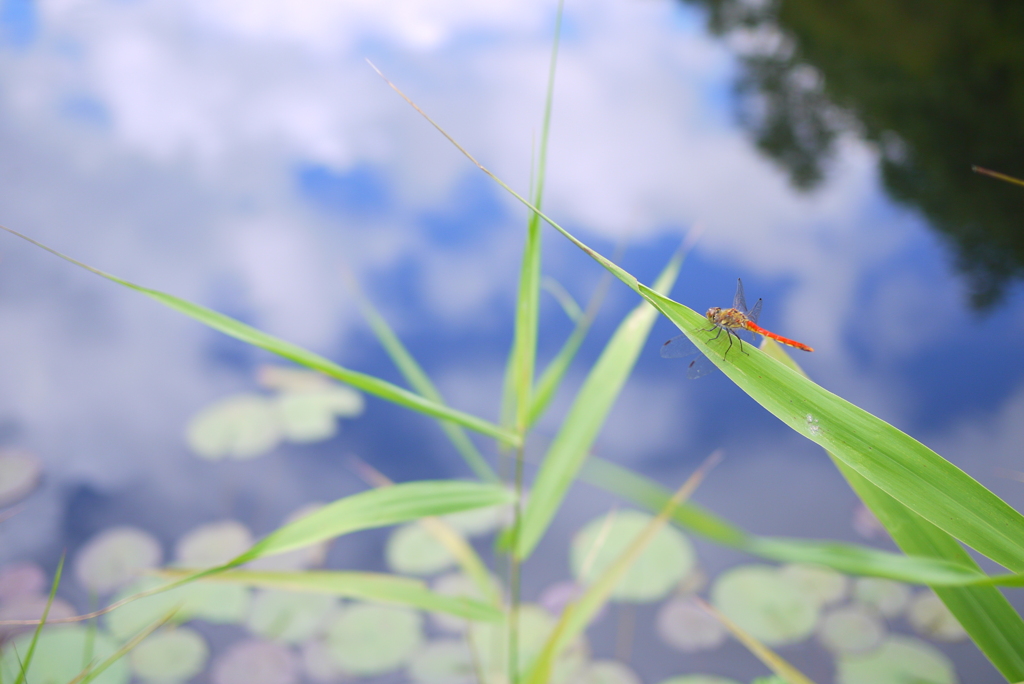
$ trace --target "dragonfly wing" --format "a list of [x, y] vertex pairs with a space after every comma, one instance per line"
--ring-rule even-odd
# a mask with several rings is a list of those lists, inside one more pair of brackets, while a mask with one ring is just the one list
[[735, 295], [733, 304], [733, 308], [745, 313], [747, 310], [742, 280], [738, 278], [736, 294]]
[[717, 370], [717, 366], [706, 356], [703, 354], [689, 363], [687, 371], [687, 377], [692, 380], [702, 377]]
[[757, 323], [759, 317], [761, 312], [763, 301], [762, 299], [758, 299], [757, 301], [750, 311], [746, 313], [748, 319], [755, 323]]
[[687, 337], [684, 333], [669, 340], [663, 344], [660, 351], [660, 355], [664, 358], [681, 358], [691, 356], [700, 352], [698, 349]]

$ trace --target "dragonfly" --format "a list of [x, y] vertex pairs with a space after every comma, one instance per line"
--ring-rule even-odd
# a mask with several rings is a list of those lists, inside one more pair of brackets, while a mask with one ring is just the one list
[[[744, 340], [752, 344], [754, 334], [770, 338], [782, 344], [809, 352], [814, 351], [811, 347], [803, 343], [780, 336], [757, 325], [757, 321], [761, 312], [763, 299], [758, 299], [752, 308], [747, 308], [742, 281], [738, 279], [735, 297], [731, 308], [712, 307], [708, 309], [705, 315], [712, 327], [704, 332], [717, 332], [713, 340], [717, 339], [724, 331], [730, 341], [725, 353], [726, 357], [733, 346], [734, 338], [739, 345], [740, 352], [746, 354], [743, 350]], [[662, 345], [661, 356], [665, 358], [683, 358], [700, 355], [688, 364], [687, 376], [691, 379], [701, 377], [717, 369], [713, 362], [705, 355], [683, 334], [669, 340]]]

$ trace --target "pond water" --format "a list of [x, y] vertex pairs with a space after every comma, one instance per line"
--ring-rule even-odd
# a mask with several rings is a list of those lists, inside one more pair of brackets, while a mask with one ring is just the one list
[[[202, 303], [361, 371], [402, 383], [362, 318], [345, 280], [351, 271], [455, 407], [497, 420], [526, 214], [395, 94], [365, 63], [370, 59], [481, 161], [517, 189], [528, 188], [540, 128], [556, 4], [549, 2], [407, 2], [398, 7], [360, 3], [3, 0], [0, 11], [0, 222], [107, 272]], [[651, 283], [689, 230], [703, 230], [671, 295], [698, 311], [729, 304], [739, 276], [750, 300], [765, 299], [761, 325], [816, 348], [797, 359], [816, 382], [923, 441], [1019, 509], [1024, 505], [1019, 446], [1024, 435], [1024, 292], [1021, 287], [1023, 189], [970, 173], [972, 163], [1023, 177], [1024, 60], [1017, 41], [1024, 20], [999, 3], [944, 3], [929, 19], [910, 23], [892, 3], [862, 0], [839, 10], [821, 2], [601, 2], [567, 5], [557, 76], [545, 205], [550, 215], [645, 282]], [[169, 555], [177, 539], [200, 524], [234, 518], [262, 536], [299, 507], [364, 490], [354, 456], [398, 481], [470, 474], [434, 422], [373, 398], [330, 439], [304, 445], [287, 442], [256, 460], [199, 459], [185, 444], [185, 425], [206, 406], [235, 393], [260, 391], [258, 369], [274, 359], [6, 234], [0, 244], [0, 447], [35, 453], [42, 465], [42, 483], [0, 525], [0, 565], [31, 559], [51, 573], [64, 549], [71, 558], [95, 534], [121, 524], [147, 529]], [[753, 533], [865, 542], [855, 530], [856, 498], [819, 448], [780, 423], [719, 374], [689, 382], [684, 361], [660, 359], [657, 349], [676, 329], [660, 320], [596, 444], [595, 453], [675, 487], [715, 448], [726, 456], [693, 498]], [[594, 650], [610, 657], [634, 623], [629, 662], [649, 684], [692, 670], [749, 679], [765, 670], [737, 644], [689, 655], [670, 648], [655, 635], [656, 607], [611, 610], [591, 635]], [[524, 595], [531, 601], [570, 572], [569, 536], [615, 504], [607, 493], [579, 484], [525, 570]], [[637, 297], [613, 282], [595, 325], [528, 451], [539, 459], [594, 358]], [[583, 303], [602, 280], [599, 267], [553, 231], [545, 231], [545, 272]], [[386, 533], [343, 538], [328, 554], [331, 567], [381, 568]], [[555, 354], [573, 326], [553, 297], [544, 296], [539, 344], [542, 364]], [[942, 645], [963, 682], [1003, 681], [972, 645]], [[781, 649], [819, 683], [833, 680], [832, 662], [816, 644]], [[749, 558], [697, 540], [695, 553], [710, 576]], [[84, 588], [70, 585], [61, 593], [81, 611], [90, 603]], [[214, 652], [236, 637], [214, 629]]]

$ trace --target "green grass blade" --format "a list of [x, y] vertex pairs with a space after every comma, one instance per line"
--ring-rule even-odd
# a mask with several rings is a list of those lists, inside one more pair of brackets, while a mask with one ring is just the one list
[[553, 665], [559, 654], [583, 632], [608, 600], [612, 592], [651, 541], [668, 522], [676, 507], [692, 495], [708, 471], [720, 460], [721, 452], [717, 450], [700, 466], [670, 498], [668, 502], [634, 539], [630, 544], [587, 589], [579, 599], [567, 606], [527, 678], [528, 684], [548, 684]]
[[[537, 213], [530, 213], [528, 221], [526, 239], [520, 271], [519, 285], [516, 303], [515, 330], [513, 343], [511, 380], [515, 411], [514, 426], [519, 435], [526, 432], [532, 399], [537, 346], [541, 269], [541, 220]], [[554, 91], [554, 85], [562, 17], [562, 6], [560, 2], [557, 14], [549, 70], [544, 113], [537, 164], [537, 174], [531, 193], [533, 206], [542, 207], [546, 173], [546, 165]]]
[[[641, 303], [620, 324], [582, 385], [558, 433], [549, 448], [535, 480], [517, 540], [516, 556], [526, 559], [544, 534], [576, 476], [623, 386], [631, 373], [658, 313], [645, 303]], [[656, 286], [667, 291], [674, 284], [685, 254], [681, 249], [670, 261], [659, 277]]]
[[1016, 573], [1024, 572], [1024, 517], [968, 475], [919, 442], [876, 417], [829, 392], [759, 350], [751, 349], [749, 354], [733, 354], [727, 361], [724, 356], [727, 341], [709, 342], [710, 333], [700, 333], [707, 320], [694, 311], [640, 284], [635, 277], [571, 235], [481, 164], [386, 78], [387, 83], [476, 165], [504, 189], [666, 315], [744, 391], [789, 426], [820, 445], [899, 502], [949, 534]]
[[[352, 280], [352, 289], [364, 316], [383, 347], [411, 387], [422, 396], [443, 406], [446, 402], [429, 377], [400, 340], [385, 320]], [[460, 426], [448, 420], [439, 420], [439, 424], [457, 450], [479, 479], [484, 481], [496, 483], [500, 481], [497, 475]]]
[[97, 678], [108, 668], [126, 655], [157, 629], [171, 620], [179, 609], [175, 608], [160, 619], [154, 622], [132, 638], [119, 649], [95, 668], [87, 668], [68, 684], [88, 684]]
[[364, 492], [337, 500], [298, 520], [282, 527], [271, 533], [224, 567], [233, 567], [263, 557], [303, 547], [355, 531], [388, 526], [422, 518], [477, 508], [512, 503], [515, 495], [502, 486], [449, 480], [403, 483]]
[[207, 308], [172, 295], [140, 286], [84, 264], [13, 230], [0, 226], [8, 232], [24, 239], [66, 260], [125, 287], [132, 289], [223, 333], [323, 373], [340, 381], [391, 402], [433, 417], [448, 420], [480, 433], [515, 444], [519, 442], [518, 436], [490, 422], [454, 409], [372, 376], [345, 368], [298, 346], [280, 339]]
[[578, 323], [580, 319], [583, 315], [583, 311], [571, 294], [555, 278], [548, 276], [543, 276], [541, 283], [541, 288], [552, 296], [562, 308], [568, 318], [574, 323]]
[[[200, 581], [240, 584], [248, 586], [302, 592], [328, 594], [343, 597], [405, 605], [430, 611], [442, 612], [475, 621], [500, 621], [503, 616], [502, 610], [492, 605], [471, 599], [446, 596], [430, 591], [422, 580], [381, 573], [338, 571], [266, 572], [261, 571], [231, 570], [204, 578]], [[163, 570], [160, 575], [172, 577], [188, 574], [189, 570]]]
[[712, 606], [704, 601], [699, 597], [694, 597], [698, 604], [713, 616], [739, 641], [755, 656], [779, 677], [789, 684], [814, 684], [814, 682], [780, 656]]
[[[995, 586], [942, 586], [929, 582], [923, 582], [929, 584], [957, 619], [977, 646], [1009, 681], [1024, 680], [1024, 621]], [[879, 519], [902, 550], [909, 554], [955, 563], [981, 573], [981, 569], [968, 552], [951, 536], [892, 498], [830, 453], [830, 457], [861, 499]], [[807, 376], [781, 346], [766, 339], [763, 347], [767, 353], [802, 375]], [[1006, 578], [992, 578], [1001, 581]]]
[[921, 516], [991, 559], [1017, 573], [1024, 572], [1024, 517], [977, 481], [921, 443], [880, 419], [831, 393], [762, 351], [747, 345], [748, 354], [730, 353], [726, 359], [727, 340], [709, 341], [714, 333], [700, 332], [706, 324], [706, 318], [640, 284], [642, 294], [676, 324], [737, 385], [770, 412], [796, 431], [822, 447], [891, 496]]
[[546, 410], [558, 389], [571, 363], [583, 342], [595, 318], [610, 284], [610, 274], [606, 273], [599, 283], [584, 312], [576, 318], [576, 324], [570, 336], [551, 362], [547, 365], [539, 378], [533, 394], [533, 399], [528, 418], [528, 426], [533, 426]]
[[26, 676], [33, 657], [37, 643], [46, 622], [60, 582], [65, 558], [62, 554], [57, 567], [47, 602], [40, 620], [34, 631], [33, 637], [20, 668], [15, 684], [23, 684], [26, 680]]
[[[1007, 679], [1014, 682], [1024, 680], [1024, 622], [999, 589], [993, 586], [944, 587], [932, 584], [932, 588], [957, 619], [976, 645]], [[863, 501], [876, 515], [902, 550], [919, 557], [928, 557], [952, 561], [982, 571], [967, 551], [951, 536], [902, 505], [844, 463], [833, 457], [834, 462]]]
[[[973, 564], [964, 564], [936, 558], [896, 554], [864, 546], [835, 542], [754, 536], [695, 504], [683, 503], [672, 515], [673, 522], [682, 528], [720, 544], [774, 561], [824, 565], [848, 574], [881, 577], [910, 583], [952, 586], [987, 583], [992, 581]], [[580, 473], [582, 480], [604, 489], [652, 512], [660, 511], [671, 498], [671, 491], [652, 480], [620, 466], [595, 457], [590, 457]]]

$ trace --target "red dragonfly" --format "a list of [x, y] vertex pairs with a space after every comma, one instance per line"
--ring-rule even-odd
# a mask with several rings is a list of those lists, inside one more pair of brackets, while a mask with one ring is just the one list
[[[762, 306], [762, 299], [758, 299], [754, 306], [748, 311], [741, 279], [739, 278], [732, 308], [713, 307], [707, 310], [706, 316], [712, 327], [707, 332], [718, 331], [713, 339], [717, 339], [723, 331], [729, 336], [729, 346], [726, 351], [726, 355], [730, 351], [735, 337], [743, 354], [743, 339], [753, 343], [753, 333], [770, 338], [782, 344], [809, 352], [814, 351], [810, 346], [778, 335], [757, 325]], [[687, 376], [692, 379], [708, 374], [718, 368], [684, 335], [680, 335], [664, 343], [661, 349], [661, 356], [665, 358], [681, 358], [701, 354], [698, 358], [689, 363]]]

